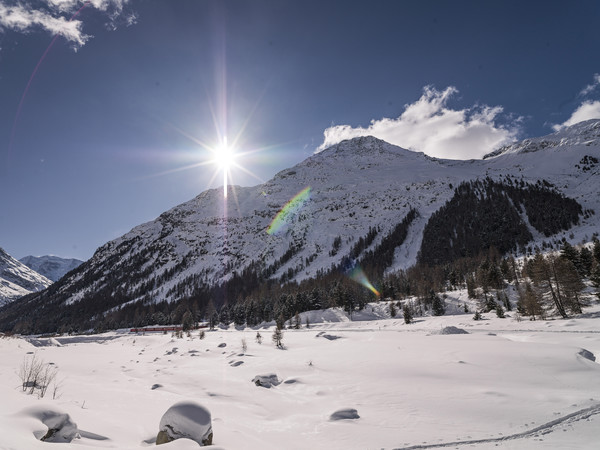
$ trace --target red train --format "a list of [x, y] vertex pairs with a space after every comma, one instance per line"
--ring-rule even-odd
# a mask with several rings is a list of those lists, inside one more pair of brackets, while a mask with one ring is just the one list
[[163, 326], [157, 325], [159, 326], [149, 326], [138, 328], [131, 328], [130, 331], [132, 333], [158, 332], [163, 332], [182, 331], [184, 326], [179, 325], [175, 325]]
[[[160, 332], [172, 332], [183, 331], [183, 325], [153, 325], [152, 326], [148, 326], [137, 328], [131, 328], [130, 331], [132, 333]], [[197, 329], [208, 328], [208, 324], [200, 324], [192, 329]]]

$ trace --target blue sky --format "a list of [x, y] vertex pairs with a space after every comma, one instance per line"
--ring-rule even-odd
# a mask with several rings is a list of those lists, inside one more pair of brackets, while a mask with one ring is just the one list
[[252, 186], [341, 139], [367, 133], [437, 157], [476, 158], [510, 140], [547, 134], [563, 124], [600, 116], [600, 3], [593, 1], [554, 2], [550, 1], [309, 1], [93, 0], [86, 3], [76, 0], [0, 1], [0, 246], [15, 257], [49, 254], [86, 259], [103, 243], [222, 182], [213, 165], [205, 164], [225, 134], [238, 152], [248, 152], [237, 162], [252, 174], [233, 168], [231, 183]]

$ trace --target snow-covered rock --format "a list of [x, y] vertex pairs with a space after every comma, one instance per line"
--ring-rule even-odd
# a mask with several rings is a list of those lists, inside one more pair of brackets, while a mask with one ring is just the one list
[[350, 408], [346, 408], [348, 409], [341, 409], [336, 411], [330, 415], [330, 421], [344, 420], [351, 419], [349, 420], [359, 419], [360, 417], [356, 409]]
[[170, 442], [177, 439], [184, 438], [190, 439], [202, 446], [212, 445], [213, 436], [211, 414], [206, 408], [196, 403], [188, 401], [182, 401], [170, 407], [161, 418], [156, 443], [158, 445]]
[[77, 425], [68, 414], [52, 410], [40, 408], [33, 408], [27, 411], [27, 415], [34, 417], [41, 421], [48, 428], [47, 432], [40, 437], [40, 440], [47, 442], [58, 443], [69, 443], [74, 439], [78, 439], [81, 437]]
[[273, 373], [258, 375], [253, 378], [252, 381], [255, 385], [260, 387], [269, 388], [281, 384], [281, 381], [277, 375]]

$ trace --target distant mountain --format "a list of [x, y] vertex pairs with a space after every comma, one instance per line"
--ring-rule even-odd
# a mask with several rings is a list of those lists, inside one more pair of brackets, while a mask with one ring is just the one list
[[341, 142], [280, 173], [263, 185], [244, 188], [230, 185], [226, 202], [221, 189], [208, 190], [99, 248], [93, 257], [42, 293], [32, 294], [0, 311], [0, 329], [11, 329], [19, 323], [22, 330], [50, 331], [77, 320], [80, 328], [90, 327], [108, 311], [113, 311], [126, 304], [140, 318], [157, 302], [194, 301], [202, 313], [210, 302], [231, 305], [268, 281], [280, 284], [312, 279], [330, 271], [345, 271], [359, 263], [378, 276], [417, 264], [442, 265], [455, 258], [476, 255], [492, 246], [503, 252], [521, 253], [569, 238], [574, 243], [591, 237], [600, 230], [594, 211], [600, 210], [600, 120], [580, 123], [543, 138], [531, 139], [504, 148], [480, 160], [463, 161], [436, 159], [386, 143], [373, 137], [361, 137]]
[[20, 259], [19, 261], [54, 282], [59, 280], [63, 276], [83, 263], [83, 261], [76, 259], [67, 259], [48, 255], [39, 257], [31, 256], [27, 256]]
[[0, 306], [10, 303], [18, 298], [31, 293], [40, 291], [52, 284], [52, 281], [31, 269], [8, 254], [0, 247]]

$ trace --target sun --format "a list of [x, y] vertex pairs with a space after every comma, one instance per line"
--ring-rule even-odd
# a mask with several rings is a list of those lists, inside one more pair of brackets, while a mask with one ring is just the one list
[[235, 165], [236, 154], [233, 148], [228, 145], [227, 138], [225, 137], [222, 142], [213, 152], [214, 154], [213, 161], [217, 166], [223, 173], [223, 189], [224, 197], [227, 198], [228, 175], [230, 168]]
[[224, 171], [228, 171], [235, 162], [235, 153], [233, 149], [227, 145], [226, 139], [225, 142], [215, 150], [214, 161], [218, 168]]

